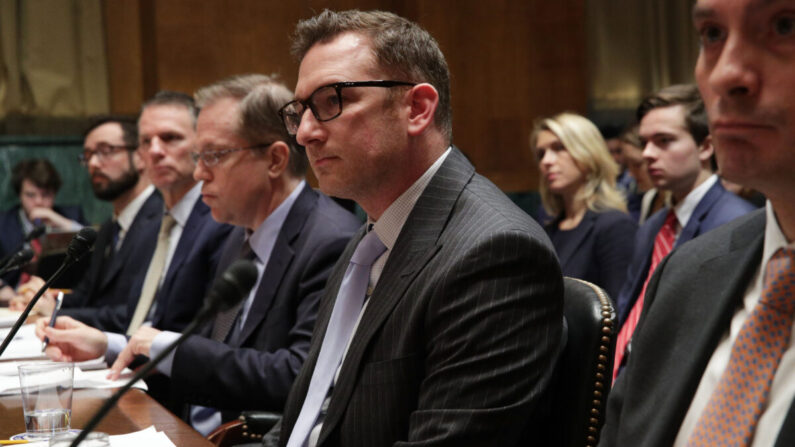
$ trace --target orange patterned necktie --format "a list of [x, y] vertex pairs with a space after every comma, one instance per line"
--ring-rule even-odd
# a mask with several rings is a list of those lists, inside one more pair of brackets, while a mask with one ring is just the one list
[[676, 230], [677, 218], [672, 208], [666, 217], [663, 225], [658, 232], [655, 238], [650, 266], [640, 294], [621, 328], [617, 339], [614, 364], [613, 379], [615, 379], [627, 353], [627, 348], [630, 342], [635, 329], [638, 323], [644, 302], [644, 297], [648, 283], [660, 261], [673, 249], [676, 237]]
[[753, 437], [756, 424], [766, 405], [772, 381], [783, 353], [789, 345], [795, 307], [793, 296], [795, 289], [795, 273], [792, 262], [795, 250], [781, 248], [769, 260], [765, 274], [764, 285], [760, 299], [742, 326], [732, 347], [729, 362], [699, 419], [688, 441], [688, 447], [713, 446], [749, 446]]

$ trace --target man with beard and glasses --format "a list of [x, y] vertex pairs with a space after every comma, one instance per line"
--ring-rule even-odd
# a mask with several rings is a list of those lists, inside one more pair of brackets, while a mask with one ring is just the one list
[[[95, 312], [97, 307], [125, 303], [129, 292], [133, 285], [142, 281], [156, 238], [157, 228], [144, 223], [159, 218], [163, 207], [162, 197], [151, 184], [144, 170], [143, 162], [136, 150], [138, 137], [136, 121], [132, 118], [106, 116], [95, 119], [84, 135], [84, 150], [80, 157], [81, 163], [87, 168], [94, 194], [98, 199], [112, 202], [113, 216], [101, 225], [87, 272], [73, 292], [64, 298], [62, 314], [81, 320]], [[52, 311], [55, 294], [51, 291], [39, 303], [36, 309], [41, 313], [49, 315]], [[34, 277], [27, 284], [29, 290], [37, 290], [43, 283], [42, 278]], [[24, 307], [28, 303], [23, 296], [12, 302], [12, 307]]]

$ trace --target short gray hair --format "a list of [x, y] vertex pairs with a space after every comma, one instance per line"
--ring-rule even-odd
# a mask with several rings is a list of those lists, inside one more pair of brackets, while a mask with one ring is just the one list
[[253, 144], [264, 143], [275, 138], [286, 143], [290, 150], [288, 172], [295, 177], [304, 178], [308, 166], [308, 162], [304, 151], [288, 133], [278, 113], [279, 109], [287, 103], [293, 100], [293, 95], [288, 88], [273, 75], [269, 76], [258, 74], [244, 74], [230, 77], [199, 89], [194, 95], [198, 106], [203, 107], [224, 98], [232, 98], [240, 101], [240, 115], [238, 125], [238, 133]]

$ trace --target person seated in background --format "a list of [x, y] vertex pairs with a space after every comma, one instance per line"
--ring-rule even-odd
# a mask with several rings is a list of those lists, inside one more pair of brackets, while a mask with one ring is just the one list
[[623, 152], [623, 148], [620, 131], [620, 127], [614, 126], [601, 126], [599, 130], [606, 144], [610, 154], [618, 168], [616, 178], [616, 188], [620, 190], [628, 198], [636, 189], [635, 180], [628, 168], [627, 161], [624, 156]]
[[[138, 248], [157, 239], [157, 227], [149, 223], [160, 219], [163, 208], [162, 198], [152, 185], [144, 171], [144, 163], [136, 149], [138, 144], [137, 124], [134, 118], [103, 116], [95, 119], [84, 134], [84, 149], [80, 157], [81, 163], [86, 167], [95, 196], [100, 200], [111, 201], [114, 215], [101, 225], [92, 252], [87, 272], [71, 292], [65, 296], [60, 314], [71, 316], [81, 321], [88, 320], [99, 307], [109, 305], [126, 305], [130, 290], [142, 281], [149, 261], [149, 252]], [[26, 306], [33, 295], [44, 283], [42, 278], [34, 277], [19, 289], [25, 288], [30, 292], [12, 300], [10, 308], [21, 310]], [[48, 291], [38, 302], [35, 309], [41, 315], [49, 316], [54, 306], [54, 292]]]
[[619, 137], [621, 144], [623, 157], [628, 171], [633, 178], [635, 188], [627, 197], [627, 207], [629, 213], [640, 225], [652, 214], [664, 206], [664, 194], [658, 194], [648, 173], [647, 163], [642, 154], [643, 150], [638, 133], [638, 125], [632, 125], [625, 129]]
[[[223, 80], [199, 90], [195, 95], [200, 111], [197, 123], [197, 162], [193, 177], [202, 182], [202, 196], [216, 221], [237, 225], [225, 245], [218, 271], [222, 272], [239, 257], [252, 257], [258, 269], [258, 281], [244, 303], [218, 316], [199, 336], [190, 336], [157, 369], [171, 378], [170, 389], [191, 405], [189, 420], [205, 436], [223, 421], [236, 418], [241, 410], [282, 411], [289, 389], [307, 354], [320, 296], [332, 268], [361, 221], [327, 197], [314, 191], [304, 180], [307, 167], [306, 155], [287, 134], [277, 113], [278, 109], [292, 99], [292, 93], [282, 84], [265, 75], [244, 75]], [[58, 318], [55, 329], [40, 330], [46, 325], [39, 323], [39, 334], [51, 336], [46, 354], [57, 360], [84, 360], [105, 354], [106, 340], [101, 332], [67, 319]], [[112, 379], [137, 356], [155, 357], [181, 334], [142, 326], [132, 337], [113, 365]], [[77, 338], [85, 342], [96, 340], [91, 351], [78, 349], [69, 341]]]
[[[21, 161], [14, 166], [11, 173], [11, 181], [13, 189], [19, 198], [19, 203], [0, 214], [0, 259], [11, 255], [23, 248], [30, 247], [36, 256], [41, 252], [43, 236], [26, 242], [27, 235], [37, 226], [46, 226], [48, 230], [79, 231], [85, 222], [81, 206], [59, 206], [54, 204], [55, 197], [61, 185], [60, 175], [50, 161], [43, 159], [27, 159]], [[7, 301], [16, 296], [15, 288], [20, 282], [25, 283], [31, 276], [24, 271], [15, 270], [4, 275], [0, 280], [0, 299]]]
[[545, 210], [554, 219], [544, 226], [557, 252], [564, 275], [589, 281], [603, 288], [614, 299], [623, 283], [632, 252], [637, 223], [628, 215], [623, 195], [615, 186], [616, 168], [605, 143], [596, 126], [586, 118], [572, 113], [563, 113], [537, 121], [529, 141], [538, 161], [540, 173], [539, 189]]
[[643, 153], [651, 179], [658, 190], [670, 192], [670, 204], [649, 218], [638, 230], [635, 251], [623, 286], [616, 302], [620, 328], [616, 349], [614, 377], [618, 374], [630, 350], [630, 340], [639, 319], [646, 287], [657, 265], [673, 248], [747, 213], [754, 208], [750, 203], [724, 189], [715, 173], [714, 151], [710, 135], [704, 104], [695, 85], [681, 84], [667, 87], [645, 98], [638, 107], [639, 135], [644, 145]]

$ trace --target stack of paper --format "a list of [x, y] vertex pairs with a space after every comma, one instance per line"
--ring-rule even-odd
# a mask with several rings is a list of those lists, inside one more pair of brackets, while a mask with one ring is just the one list
[[[74, 371], [74, 389], [91, 388], [119, 388], [125, 385], [132, 375], [132, 371], [126, 368], [119, 379], [114, 381], [108, 380], [106, 377], [110, 371], [105, 364], [104, 359], [97, 359], [88, 362], [76, 363], [76, 367]], [[17, 361], [0, 363], [0, 395], [20, 394], [20, 387], [17, 366], [24, 363], [41, 363], [52, 362], [49, 360], [39, 360], [37, 361]], [[145, 390], [147, 389], [146, 384], [141, 380], [132, 386]]]

